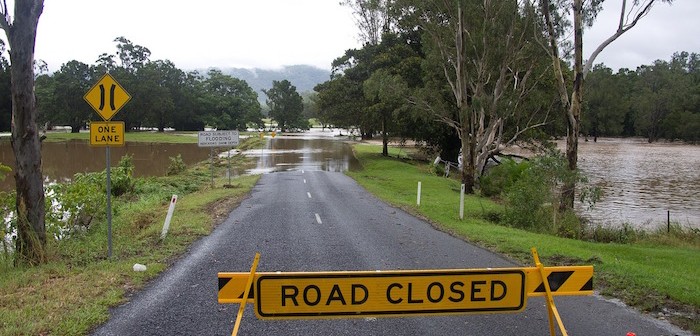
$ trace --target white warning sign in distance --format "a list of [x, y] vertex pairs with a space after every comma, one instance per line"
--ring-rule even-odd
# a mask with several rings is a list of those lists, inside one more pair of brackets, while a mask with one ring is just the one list
[[231, 147], [239, 145], [239, 132], [236, 130], [222, 130], [220, 131], [204, 131], [198, 132], [198, 147]]

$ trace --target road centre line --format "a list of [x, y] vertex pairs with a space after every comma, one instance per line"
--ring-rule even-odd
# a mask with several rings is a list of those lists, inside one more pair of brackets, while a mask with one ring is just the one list
[[310, 200], [312, 197], [310, 193], [311, 192], [307, 192], [307, 195]]
[[321, 218], [320, 217], [318, 213], [315, 213], [316, 220], [318, 224], [322, 224]]

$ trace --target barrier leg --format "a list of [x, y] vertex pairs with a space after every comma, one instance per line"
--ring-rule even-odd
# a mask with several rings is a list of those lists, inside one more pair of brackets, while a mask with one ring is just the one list
[[547, 304], [549, 321], [550, 331], [551, 336], [555, 336], [556, 334], [554, 320], [555, 319], [563, 336], [568, 336], [558, 311], [555, 305], [547, 277], [545, 271], [543, 264], [540, 261], [536, 248], [531, 248], [531, 249], [536, 266], [539, 270], [541, 277], [542, 277], [544, 286], [546, 293], [545, 299]]
[[246, 298], [248, 297], [252, 283], [255, 277], [256, 270], [260, 257], [260, 253], [256, 253], [254, 260], [252, 264], [250, 274], [248, 278], [244, 293], [243, 299], [240, 304], [235, 324], [232, 332], [232, 336], [236, 336], [239, 329], [242, 318], [247, 302]]

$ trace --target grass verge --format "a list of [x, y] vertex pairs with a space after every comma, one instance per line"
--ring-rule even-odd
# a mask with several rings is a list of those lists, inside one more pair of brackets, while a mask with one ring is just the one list
[[[496, 224], [492, 219], [499, 217], [504, 208], [488, 199], [472, 195], [465, 196], [465, 219], [459, 220], [459, 182], [433, 175], [428, 166], [405, 159], [387, 158], [381, 156], [381, 147], [372, 145], [355, 145], [354, 150], [363, 170], [347, 173], [365, 188], [387, 202], [426, 219], [444, 231], [508, 256], [526, 265], [533, 265], [530, 253], [530, 247], [536, 247], [545, 265], [576, 265], [593, 264], [595, 268], [594, 286], [601, 294], [619, 298], [629, 304], [663, 319], [668, 319], [683, 328], [700, 334], [700, 251], [700, 247], [686, 244], [663, 244], [657, 239], [641, 241], [634, 244], [595, 243], [534, 233]], [[417, 181], [422, 181], [421, 206], [416, 205]], [[399, 150], [395, 149], [390, 155], [396, 156]]]
[[[49, 262], [38, 267], [13, 267], [8, 259], [0, 259], [0, 335], [77, 335], [86, 334], [109, 317], [108, 308], [124, 302], [127, 294], [141, 287], [168, 267], [175, 258], [185, 252], [192, 242], [210, 233], [247, 194], [259, 176], [244, 176], [233, 179], [231, 185], [220, 187], [229, 180], [219, 177], [212, 188], [208, 162], [174, 176], [139, 180], [139, 191], [126, 197], [113, 198], [113, 258], [107, 259], [107, 225], [104, 219], [92, 224], [87, 231], [62, 241], [53, 241], [47, 245]], [[178, 195], [178, 202], [167, 238], [161, 242], [160, 235], [172, 193]], [[146, 272], [134, 272], [131, 267], [136, 263], [147, 265]]]

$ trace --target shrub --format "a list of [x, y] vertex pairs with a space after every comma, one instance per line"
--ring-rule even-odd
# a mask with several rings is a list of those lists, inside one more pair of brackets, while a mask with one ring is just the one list
[[175, 157], [169, 157], [170, 163], [167, 169], [166, 174], [168, 176], [176, 175], [186, 171], [187, 167], [183, 160], [180, 153]]
[[527, 161], [517, 162], [511, 159], [505, 159], [498, 165], [488, 170], [479, 180], [481, 192], [482, 196], [491, 197], [498, 196], [511, 187], [522, 175], [525, 170], [529, 168], [530, 164]]
[[115, 196], [119, 196], [134, 191], [135, 185], [135, 181], [133, 177], [133, 171], [135, 167], [133, 163], [133, 155], [125, 155], [120, 160], [116, 168], [111, 176], [111, 193]]
[[[512, 178], [520, 167], [509, 166], [503, 169], [513, 175], [504, 174], [500, 180], [503, 181], [506, 206], [504, 221], [508, 225], [532, 231], [553, 234], [573, 238], [580, 238], [584, 229], [583, 225], [572, 210], [560, 213], [558, 209], [561, 186], [565, 183], [574, 180], [583, 185], [586, 181], [579, 172], [568, 171], [567, 162], [562, 153], [555, 151], [549, 151], [544, 155], [538, 156], [525, 165], [518, 178]], [[594, 196], [599, 195], [594, 189], [584, 186], [585, 191], [582, 201], [587, 201], [592, 205], [595, 201]]]
[[46, 198], [47, 209], [46, 214], [47, 232], [53, 235], [55, 239], [61, 239], [76, 232], [87, 230], [95, 218], [104, 218], [106, 205], [105, 188], [97, 180], [85, 178], [76, 178], [73, 182], [62, 184], [54, 184], [47, 188]]

